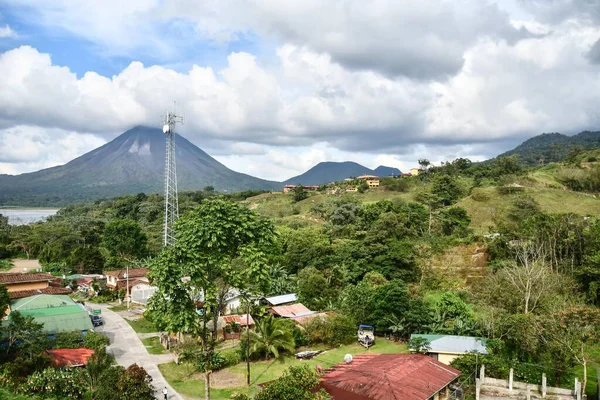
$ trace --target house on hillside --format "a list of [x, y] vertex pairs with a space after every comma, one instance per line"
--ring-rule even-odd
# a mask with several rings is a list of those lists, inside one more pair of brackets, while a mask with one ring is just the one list
[[86, 366], [90, 358], [94, 355], [95, 351], [91, 349], [83, 348], [70, 348], [66, 349], [61, 349], [45, 350], [51, 359], [54, 366], [58, 368], [73, 367], [82, 367]]
[[300, 303], [292, 304], [272, 307], [267, 310], [269, 312], [273, 315], [277, 317], [289, 318], [305, 316], [315, 314], [317, 311], [310, 311], [307, 307]]
[[219, 317], [218, 324], [218, 329], [222, 330], [224, 340], [240, 339], [241, 335], [241, 331], [247, 327], [252, 328], [255, 324], [255, 323], [251, 315], [248, 315], [248, 324], [247, 321], [247, 316], [244, 314], [240, 315], [228, 315]]
[[115, 290], [121, 289], [125, 289], [129, 280], [129, 286], [130, 288], [138, 282], [136, 281], [148, 281], [147, 278], [149, 270], [146, 268], [129, 268], [129, 270], [125, 269], [117, 270], [105, 271], [104, 274], [107, 278], [106, 287]]
[[46, 273], [37, 273], [33, 274], [27, 273], [0, 273], [0, 283], [5, 285], [11, 299], [17, 299], [40, 294], [67, 294], [72, 293], [70, 289], [59, 286], [55, 286], [56, 277]]
[[[34, 321], [43, 324], [43, 331], [50, 333], [54, 333], [68, 331], [77, 331], [86, 332], [92, 330], [93, 328], [88, 312], [83, 305], [75, 303], [69, 296], [63, 295], [53, 295], [41, 294], [11, 301], [10, 308], [10, 312], [18, 311], [24, 316], [29, 316], [33, 317]], [[10, 313], [7, 318], [10, 319]]]
[[424, 172], [424, 169], [420, 168], [411, 168], [410, 170], [410, 174], [413, 176], [417, 176]]
[[488, 354], [484, 339], [480, 338], [465, 336], [443, 335], [412, 334], [410, 339], [417, 338], [423, 338], [428, 340], [430, 344], [430, 349], [427, 354], [437, 360], [447, 365], [448, 365], [456, 358], [461, 355], [472, 352], [477, 352], [486, 355]]
[[327, 370], [321, 379], [320, 387], [326, 390], [334, 400], [446, 400], [452, 398], [453, 392], [452, 385], [462, 373], [458, 370], [441, 363], [427, 356], [419, 354], [374, 354], [367, 353], [356, 355], [351, 361], [340, 363]]
[[295, 303], [298, 299], [296, 293], [292, 293], [288, 294], [280, 295], [268, 297], [264, 297], [261, 299], [261, 303], [267, 306], [277, 306]]
[[363, 176], [358, 176], [357, 179], [365, 181], [369, 187], [369, 188], [373, 188], [381, 186], [380, 185], [380, 179], [378, 176], [374, 175], [361, 175]]

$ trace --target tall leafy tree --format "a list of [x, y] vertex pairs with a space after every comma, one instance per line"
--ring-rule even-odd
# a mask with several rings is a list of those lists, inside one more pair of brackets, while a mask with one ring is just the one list
[[106, 224], [103, 237], [103, 246], [114, 256], [116, 256], [123, 260], [129, 260], [146, 256], [148, 252], [147, 245], [147, 236], [136, 221], [124, 219], [115, 219]]
[[[153, 320], [160, 328], [173, 332], [180, 332], [202, 337], [207, 359], [212, 353], [216, 330], [210, 336], [207, 328], [207, 322], [211, 319], [216, 328], [219, 315], [217, 281], [244, 291], [260, 287], [262, 291], [268, 288], [268, 276], [267, 256], [275, 242], [275, 231], [271, 222], [260, 217], [252, 211], [238, 204], [221, 199], [203, 201], [199, 206], [179, 218], [175, 225], [176, 245], [162, 251], [151, 266], [151, 276], [159, 290], [149, 303], [149, 311]], [[205, 375], [206, 387], [209, 388], [210, 370]], [[198, 317], [197, 311], [199, 303], [203, 304]]]

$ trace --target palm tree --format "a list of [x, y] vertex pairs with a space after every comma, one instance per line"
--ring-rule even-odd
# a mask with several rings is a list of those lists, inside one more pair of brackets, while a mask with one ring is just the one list
[[388, 323], [390, 323], [389, 329], [391, 330], [393, 334], [394, 340], [399, 340], [403, 335], [407, 329], [407, 324], [404, 318], [398, 318], [395, 314], [391, 314], [391, 317], [385, 318]]
[[266, 352], [266, 360], [272, 355], [276, 358], [280, 357], [279, 350], [286, 350], [293, 353], [295, 346], [295, 342], [293, 336], [293, 330], [292, 326], [282, 319], [277, 319], [270, 315], [261, 320], [257, 325], [255, 331], [250, 331], [250, 353], [253, 354], [262, 352]]

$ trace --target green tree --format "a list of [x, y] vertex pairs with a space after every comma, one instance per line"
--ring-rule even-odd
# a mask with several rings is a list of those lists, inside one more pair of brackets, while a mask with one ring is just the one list
[[423, 354], [427, 354], [431, 349], [431, 345], [430, 341], [426, 338], [422, 337], [414, 337], [410, 339], [408, 343], [408, 347], [410, 351]]
[[[148, 309], [153, 321], [159, 328], [172, 332], [179, 332], [201, 337], [207, 358], [212, 354], [217, 332], [215, 328], [210, 336], [206, 325], [210, 319], [216, 327], [220, 312], [217, 298], [218, 292], [217, 281], [244, 291], [255, 288], [260, 292], [268, 289], [268, 255], [275, 243], [275, 231], [271, 222], [262, 218], [244, 206], [223, 199], [205, 200], [198, 206], [178, 219], [175, 225], [176, 245], [163, 250], [152, 264], [150, 276], [159, 290], [149, 301]], [[209, 390], [210, 370], [205, 375], [207, 394], [209, 399]], [[197, 303], [203, 302], [200, 319], [197, 312]]]
[[431, 191], [437, 198], [440, 203], [445, 206], [451, 205], [461, 198], [463, 194], [463, 190], [453, 177], [446, 175], [436, 175], [434, 179], [433, 179]]
[[295, 347], [295, 343], [293, 335], [293, 328], [288, 324], [286, 320], [276, 318], [271, 315], [268, 315], [260, 320], [257, 325], [255, 331], [250, 331], [250, 354], [265, 354], [267, 361], [272, 354], [276, 358], [280, 358], [280, 350], [287, 351], [293, 353]]
[[301, 270], [298, 274], [298, 281], [297, 285], [299, 301], [311, 309], [322, 310], [326, 308], [328, 303], [336, 298], [338, 293], [336, 289], [331, 287], [330, 283], [323, 273], [314, 267], [308, 267]]
[[471, 219], [464, 208], [458, 206], [454, 206], [440, 211], [439, 216], [439, 220], [443, 234], [447, 236], [454, 235], [461, 237], [467, 237], [471, 232], [469, 227]]
[[298, 202], [308, 198], [309, 195], [302, 185], [298, 185], [294, 188], [293, 192], [293, 196], [294, 202]]
[[214, 190], [215, 190], [213, 186], [207, 186], [202, 189], [206, 192], [214, 192]]
[[10, 305], [10, 298], [6, 285], [2, 284], [0, 284], [0, 315], [4, 316], [5, 315], [7, 310]]
[[106, 224], [103, 237], [103, 246], [114, 256], [116, 256], [123, 260], [129, 261], [135, 258], [141, 258], [147, 255], [148, 251], [147, 246], [147, 236], [142, 230], [139, 224], [135, 221], [123, 219], [115, 219]]
[[116, 395], [114, 398], [118, 400], [128, 400], [132, 399], [141, 400], [151, 400], [155, 399], [154, 394], [154, 389], [151, 376], [141, 367], [136, 364], [132, 364], [126, 369], [121, 372], [114, 388], [114, 391]]

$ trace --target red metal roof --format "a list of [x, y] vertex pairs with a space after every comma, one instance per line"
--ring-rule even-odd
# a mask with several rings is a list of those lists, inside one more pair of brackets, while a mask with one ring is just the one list
[[51, 286], [43, 289], [25, 290], [21, 291], [9, 292], [9, 296], [11, 300], [23, 298], [37, 295], [41, 294], [54, 295], [60, 295], [69, 294], [72, 292], [70, 289], [61, 287], [53, 287]]
[[406, 400], [426, 400], [455, 380], [462, 372], [444, 364], [428, 356], [417, 354], [360, 354], [355, 356], [350, 365], [343, 362], [329, 369], [321, 379], [321, 387], [335, 395], [334, 399], [350, 398], [355, 399], [391, 400], [401, 399]]
[[129, 278], [136, 278], [148, 276], [147, 275], [149, 271], [147, 268], [136, 268], [134, 269], [130, 268], [128, 272], [126, 269], [118, 270], [105, 271], [104, 274], [108, 276], [112, 276], [118, 279], [126, 279], [127, 271], [129, 274]]
[[[233, 322], [238, 324], [241, 326], [246, 326], [246, 316], [245, 314], [243, 315], [228, 315], [222, 316], [223, 322], [225, 325], [229, 325]], [[250, 326], [254, 325], [254, 321], [251, 315], [249, 315], [249, 320]]]
[[36, 282], [55, 280], [55, 277], [49, 274], [45, 273], [38, 273], [34, 274], [24, 273], [0, 273], [0, 283], [7, 284], [15, 283]]
[[85, 348], [77, 348], [75, 349], [61, 349], [47, 350], [47, 352], [51, 357], [53, 362], [56, 367], [68, 367], [81, 366], [86, 365], [90, 357], [92, 357], [94, 353], [94, 350]]
[[330, 312], [319, 312], [321, 313], [316, 313], [312, 314], [297, 316], [290, 318], [292, 320], [298, 324], [302, 326], [303, 325], [307, 322], [313, 318], [318, 317], [322, 319], [324, 319], [329, 315], [334, 314]]
[[280, 316], [285, 316], [292, 317], [301, 314], [310, 313], [311, 311], [307, 307], [300, 303], [297, 303], [289, 305], [271, 307], [269, 311], [275, 315]]

